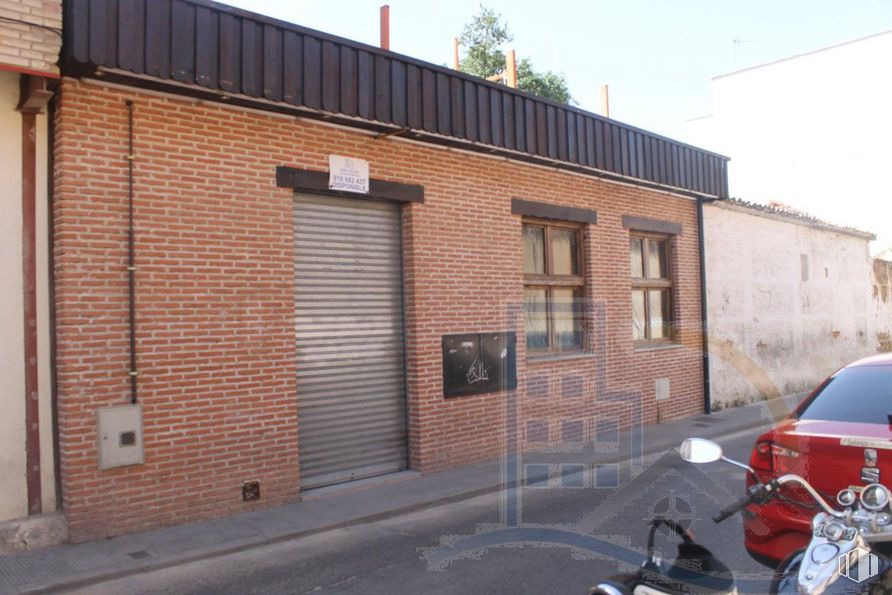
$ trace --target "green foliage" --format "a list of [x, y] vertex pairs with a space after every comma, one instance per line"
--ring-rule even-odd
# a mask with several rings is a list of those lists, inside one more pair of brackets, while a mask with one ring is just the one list
[[[464, 57], [461, 63], [461, 71], [485, 78], [504, 73], [506, 67], [505, 44], [513, 40], [507, 24], [502, 19], [501, 15], [481, 4], [479, 13], [465, 26], [459, 39], [464, 51]], [[519, 89], [564, 103], [575, 102], [570, 94], [565, 76], [551, 71], [540, 72], [535, 70], [530, 60], [524, 57], [517, 64], [517, 79]]]
[[506, 24], [501, 21], [501, 15], [497, 14], [492, 10], [481, 5], [480, 12], [470, 23], [466, 24], [459, 39], [462, 46], [465, 50], [465, 56], [461, 63], [462, 71], [485, 78], [502, 73], [506, 67], [505, 55], [502, 46], [514, 39], [509, 32]]
[[562, 103], [575, 103], [570, 93], [565, 76], [551, 71], [536, 72], [528, 58], [522, 58], [517, 65], [518, 88], [543, 97], [547, 97]]

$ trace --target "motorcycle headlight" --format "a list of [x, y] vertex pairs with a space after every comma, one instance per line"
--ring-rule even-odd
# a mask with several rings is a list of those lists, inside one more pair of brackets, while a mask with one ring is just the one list
[[888, 490], [881, 484], [874, 483], [868, 485], [862, 490], [860, 499], [863, 506], [867, 509], [873, 511], [878, 511], [883, 509], [889, 504], [890, 498]]
[[850, 489], [842, 489], [837, 495], [837, 500], [840, 505], [847, 507], [853, 505], [856, 500], [856, 495], [854, 491]]
[[828, 524], [824, 528], [824, 536], [830, 541], [838, 541], [844, 536], [845, 532], [845, 527], [839, 523], [833, 522]]

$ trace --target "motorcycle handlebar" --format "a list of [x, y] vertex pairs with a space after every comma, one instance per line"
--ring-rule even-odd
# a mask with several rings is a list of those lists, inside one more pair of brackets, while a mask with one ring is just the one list
[[766, 484], [760, 484], [753, 489], [747, 496], [724, 508], [717, 514], [712, 517], [714, 522], [718, 524], [747, 506], [756, 502], [761, 503], [767, 502], [774, 495], [774, 490], [773, 481]]
[[724, 508], [718, 513], [711, 518], [715, 523], [719, 523], [725, 520], [740, 510], [745, 504], [743, 500], [741, 500], [729, 506]]
[[787, 474], [778, 478], [756, 486], [747, 496], [724, 508], [712, 518], [715, 523], [721, 522], [750, 504], [765, 504], [774, 497], [780, 485], [792, 482], [800, 484], [815, 500], [828, 515], [844, 519], [845, 514], [832, 508], [804, 478], [794, 474]]
[[815, 489], [803, 478], [794, 474], [786, 474], [773, 481], [772, 483], [781, 484], [792, 482], [797, 483], [803, 487], [821, 507], [829, 515], [839, 518], [846, 518], [846, 513], [838, 511], [831, 507]]

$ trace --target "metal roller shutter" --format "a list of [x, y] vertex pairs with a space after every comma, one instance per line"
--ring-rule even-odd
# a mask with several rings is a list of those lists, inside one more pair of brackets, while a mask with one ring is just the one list
[[316, 487], [405, 469], [407, 456], [400, 213], [396, 204], [363, 199], [333, 198], [298, 194], [295, 199], [294, 227], [295, 243], [297, 382], [301, 483], [303, 488]]

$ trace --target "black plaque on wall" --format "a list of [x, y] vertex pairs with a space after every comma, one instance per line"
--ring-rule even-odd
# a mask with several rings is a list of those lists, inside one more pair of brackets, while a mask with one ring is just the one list
[[516, 336], [514, 332], [501, 333], [471, 333], [451, 335], [444, 335], [442, 339], [444, 397], [453, 397], [517, 389], [516, 369]]

